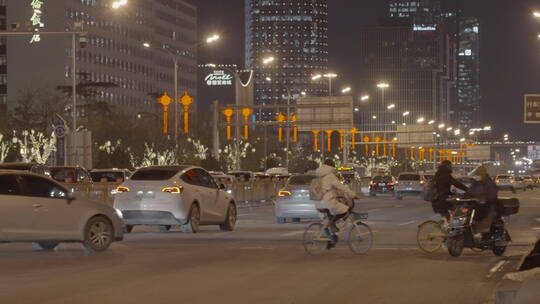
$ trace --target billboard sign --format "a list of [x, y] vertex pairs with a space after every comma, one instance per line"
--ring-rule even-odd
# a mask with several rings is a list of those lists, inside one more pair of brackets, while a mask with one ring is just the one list
[[435, 129], [434, 125], [420, 125], [398, 125], [396, 133], [397, 133], [397, 143], [400, 148], [414, 146], [414, 145], [425, 146], [431, 146], [435, 145], [435, 134], [434, 136]]
[[473, 146], [468, 146], [466, 152], [467, 156], [467, 160], [472, 161], [487, 161], [492, 160], [492, 150], [490, 145], [477, 145]]
[[528, 124], [539, 123], [540, 123], [540, 95], [536, 94], [526, 94], [524, 100], [524, 122]]
[[353, 100], [352, 96], [337, 96], [335, 97], [306, 97], [298, 99], [297, 106], [298, 130], [303, 131], [342, 130], [349, 130], [353, 128]]

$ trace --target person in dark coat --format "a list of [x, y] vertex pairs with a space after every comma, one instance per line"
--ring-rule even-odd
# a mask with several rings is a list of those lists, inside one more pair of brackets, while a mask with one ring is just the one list
[[432, 202], [432, 207], [435, 212], [440, 214], [443, 218], [450, 219], [449, 209], [450, 207], [447, 201], [448, 198], [451, 194], [451, 185], [468, 193], [469, 188], [457, 180], [453, 178], [452, 173], [452, 164], [449, 160], [444, 160], [438, 168], [434, 178], [435, 182], [436, 193], [435, 198]]
[[469, 193], [479, 200], [477, 214], [475, 218], [474, 229], [475, 233], [488, 232], [496, 216], [496, 212], [498, 197], [498, 188], [495, 182], [490, 178], [487, 170], [484, 166], [480, 166], [473, 171], [472, 174], [478, 176], [479, 180], [473, 183], [470, 188]]

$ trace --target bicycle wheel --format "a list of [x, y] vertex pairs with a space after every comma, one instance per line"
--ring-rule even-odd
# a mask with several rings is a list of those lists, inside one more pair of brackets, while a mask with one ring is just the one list
[[350, 249], [353, 253], [358, 254], [364, 254], [368, 252], [371, 248], [373, 243], [373, 233], [369, 226], [357, 220], [353, 225], [351, 225], [348, 231], [347, 236], [347, 242]]
[[303, 236], [303, 246], [305, 250], [308, 254], [315, 255], [323, 253], [327, 248], [328, 240], [324, 240], [327, 239], [323, 230], [323, 225], [320, 223], [311, 223], [305, 230]]
[[446, 238], [446, 236], [441, 227], [439, 223], [434, 221], [426, 221], [419, 226], [417, 234], [417, 243], [421, 250], [427, 253], [433, 253], [440, 250]]

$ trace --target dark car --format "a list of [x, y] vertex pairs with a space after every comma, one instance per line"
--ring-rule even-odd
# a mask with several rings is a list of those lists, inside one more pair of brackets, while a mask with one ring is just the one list
[[393, 177], [388, 175], [384, 176], [377, 176], [373, 177], [370, 183], [370, 196], [375, 196], [378, 194], [392, 194], [394, 193], [394, 189], [395, 181]]
[[26, 171], [31, 172], [37, 174], [44, 175], [49, 177], [51, 176], [50, 169], [50, 168], [45, 165], [34, 162], [29, 162], [31, 163], [4, 163], [0, 164], [0, 169], [11, 170], [22, 171]]

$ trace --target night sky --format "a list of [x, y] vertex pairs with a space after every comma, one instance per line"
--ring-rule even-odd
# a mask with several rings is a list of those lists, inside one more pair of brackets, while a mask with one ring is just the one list
[[[494, 126], [497, 134], [509, 133], [512, 138], [535, 139], [540, 140], [540, 126], [528, 125], [523, 124], [523, 93], [540, 93], [540, 39], [536, 39], [540, 31], [540, 20], [533, 20], [530, 12], [536, 8], [540, 9], [540, 1], [518, 0], [464, 0], [463, 5], [463, 14], [479, 17], [481, 24], [481, 61], [482, 121], [478, 126], [490, 124]], [[358, 28], [375, 24], [384, 11], [384, 0], [329, 0], [329, 35], [330, 69], [340, 74], [339, 85], [361, 86], [356, 78], [355, 66], [359, 66], [359, 51]], [[213, 49], [201, 50], [200, 62], [235, 63], [243, 67], [244, 47], [244, 0], [188, 0], [199, 8], [199, 29], [202, 36], [214, 31], [222, 32], [223, 42]]]

